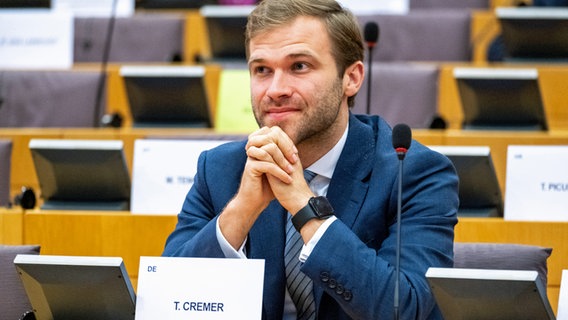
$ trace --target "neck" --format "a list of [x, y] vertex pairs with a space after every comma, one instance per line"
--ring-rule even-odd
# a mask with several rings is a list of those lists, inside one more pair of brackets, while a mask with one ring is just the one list
[[307, 168], [318, 160], [332, 149], [340, 139], [345, 131], [349, 120], [349, 112], [343, 113], [342, 111], [335, 124], [331, 126], [326, 130], [303, 141], [297, 145], [299, 155], [303, 168]]

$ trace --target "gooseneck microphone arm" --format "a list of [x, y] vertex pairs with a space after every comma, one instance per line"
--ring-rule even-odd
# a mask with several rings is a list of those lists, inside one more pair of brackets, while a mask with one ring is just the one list
[[107, 66], [109, 58], [111, 46], [112, 38], [114, 31], [114, 26], [116, 18], [116, 13], [118, 0], [113, 0], [111, 10], [111, 14], [109, 19], [109, 23], [107, 28], [107, 32], [104, 45], [101, 66], [101, 74], [100, 76], [95, 99], [94, 114], [94, 128], [100, 127], [100, 113], [101, 115], [103, 93], [106, 82], [107, 74]]
[[401, 221], [402, 193], [403, 161], [411, 144], [412, 138], [411, 130], [409, 126], [405, 124], [398, 124], [393, 128], [392, 135], [392, 143], [399, 160], [398, 177], [397, 213], [397, 219], [396, 232], [397, 236], [396, 243], [396, 262], [394, 295], [394, 319], [398, 320], [400, 317], [399, 301], [400, 293], [400, 262], [401, 240]]
[[366, 110], [366, 114], [370, 114], [371, 92], [372, 80], [371, 82], [372, 74], [372, 66], [373, 56], [372, 58], [373, 49], [376, 45], [378, 41], [379, 33], [379, 28], [377, 23], [373, 22], [369, 22], [365, 25], [364, 32], [364, 39], [368, 47], [368, 65], [369, 69], [367, 75], [368, 76], [367, 81], [367, 93]]

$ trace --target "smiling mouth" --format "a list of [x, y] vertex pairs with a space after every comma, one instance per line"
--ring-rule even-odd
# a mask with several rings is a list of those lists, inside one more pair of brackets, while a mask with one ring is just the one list
[[295, 113], [297, 113], [301, 110], [295, 109], [285, 108], [287, 109], [272, 109], [265, 112], [265, 115], [269, 117], [270, 118], [279, 120], [287, 117]]

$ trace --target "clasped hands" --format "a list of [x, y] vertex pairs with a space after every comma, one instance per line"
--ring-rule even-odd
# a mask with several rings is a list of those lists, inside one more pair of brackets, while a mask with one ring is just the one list
[[[219, 217], [219, 227], [226, 240], [237, 250], [242, 247], [248, 233], [261, 213], [273, 199], [277, 199], [282, 206], [291, 214], [295, 214], [308, 203], [309, 199], [314, 195], [305, 180], [302, 166], [297, 149], [290, 137], [280, 127], [263, 127], [250, 135], [246, 147], [247, 159], [238, 192], [227, 205]], [[302, 236], [309, 239], [320, 223], [302, 228]]]
[[263, 127], [250, 135], [245, 148], [248, 157], [245, 167], [239, 193], [246, 197], [253, 203], [257, 204], [262, 211], [274, 198], [293, 215], [307, 204], [309, 198], [313, 195], [304, 178], [303, 168], [298, 154], [298, 150], [288, 135], [280, 127], [274, 127]]

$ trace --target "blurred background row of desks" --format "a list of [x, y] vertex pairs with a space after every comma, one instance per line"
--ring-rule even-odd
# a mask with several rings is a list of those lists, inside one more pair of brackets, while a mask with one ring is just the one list
[[[23, 186], [39, 189], [37, 177], [29, 148], [29, 141], [34, 138], [51, 139], [71, 139], [122, 140], [124, 144], [124, 150], [128, 166], [131, 172], [134, 153], [134, 143], [136, 139], [144, 139], [148, 138], [159, 139], [205, 139], [210, 136], [214, 140], [218, 134], [208, 129], [152, 129], [128, 128], [116, 129], [107, 128], [103, 129], [0, 129], [0, 138], [7, 138], [12, 140], [13, 144], [11, 167], [11, 195], [17, 194]], [[500, 186], [503, 194], [505, 190], [507, 155], [507, 146], [512, 145], [568, 145], [568, 130], [554, 130], [546, 132], [516, 132], [482, 131], [417, 129], [413, 131], [413, 138], [429, 146], [489, 146]]]

